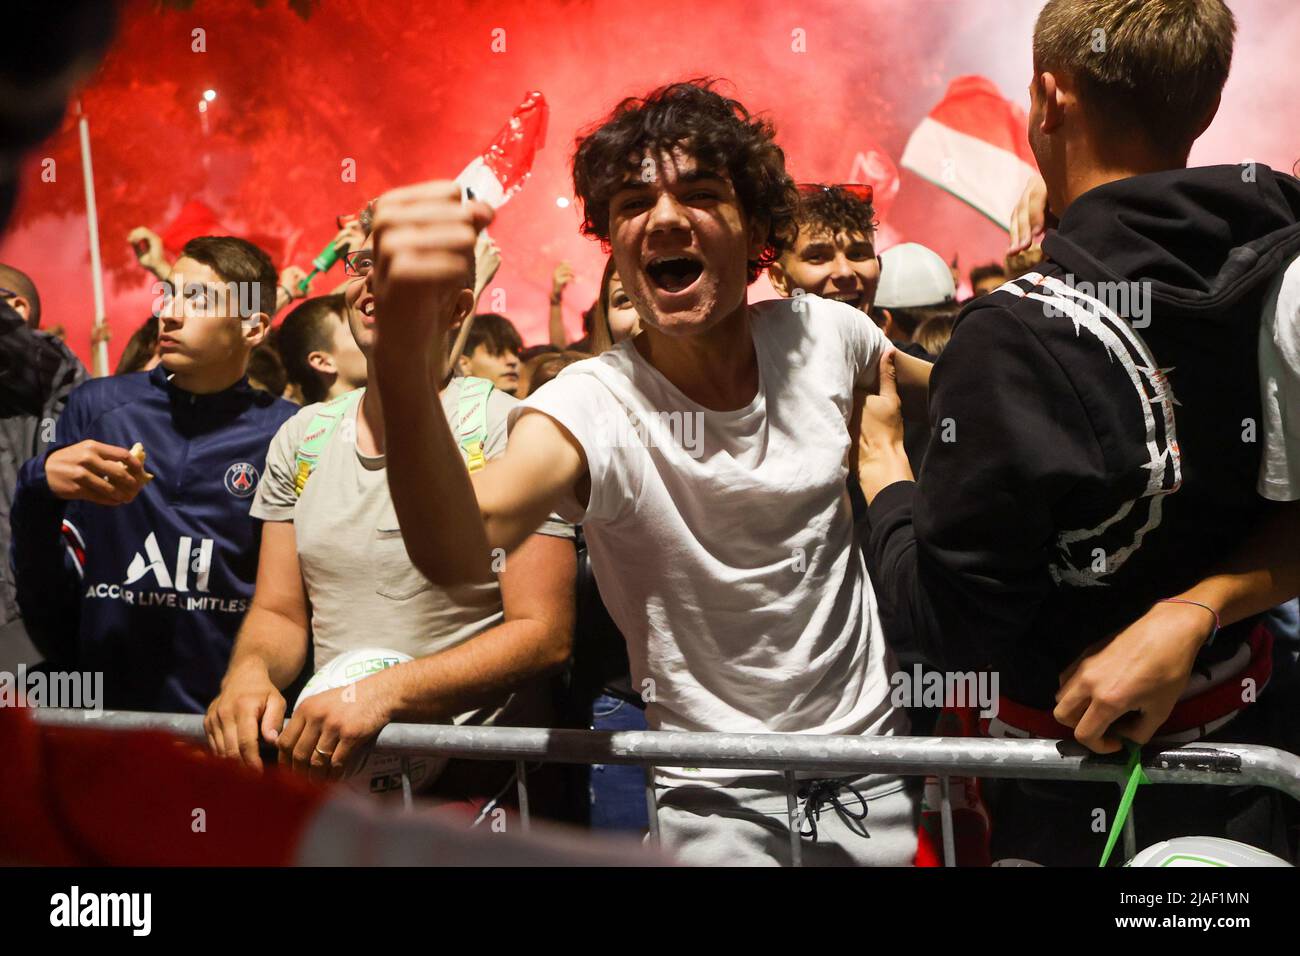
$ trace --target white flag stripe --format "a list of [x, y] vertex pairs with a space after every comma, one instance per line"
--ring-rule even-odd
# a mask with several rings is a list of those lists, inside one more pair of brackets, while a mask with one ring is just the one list
[[950, 128], [927, 116], [920, 123], [909, 139], [901, 160], [902, 165], [975, 208], [1001, 227], [1009, 231], [1011, 213], [1029, 178], [1036, 171], [1014, 154], [975, 137]]

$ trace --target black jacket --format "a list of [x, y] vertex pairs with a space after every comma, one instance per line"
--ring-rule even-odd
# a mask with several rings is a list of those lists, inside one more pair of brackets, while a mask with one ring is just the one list
[[0, 627], [18, 620], [19, 614], [9, 562], [10, 514], [19, 469], [25, 461], [44, 452], [54, 435], [54, 426], [72, 389], [86, 378], [85, 368], [61, 340], [28, 327], [23, 318], [6, 304], [0, 302]]
[[[932, 435], [919, 483], [898, 483], [883, 490], [871, 505], [868, 556], [888, 635], [949, 669], [998, 669], [1003, 694], [1021, 703], [1051, 709], [1060, 673], [1086, 648], [1143, 615], [1157, 599], [1178, 593], [1206, 575], [1259, 521], [1267, 504], [1255, 493], [1261, 446], [1257, 338], [1265, 293], [1285, 262], [1300, 250], [1300, 182], [1261, 166], [1249, 183], [1241, 165], [1153, 173], [1103, 185], [1076, 199], [1045, 243], [1042, 267], [967, 306], [933, 372], [930, 403]], [[1115, 307], [1128, 293], [1128, 317], [1078, 311], [1060, 283], [1077, 286]], [[1220, 634], [1201, 659], [1217, 660], [1235, 650], [1249, 629], [1245, 622]]]

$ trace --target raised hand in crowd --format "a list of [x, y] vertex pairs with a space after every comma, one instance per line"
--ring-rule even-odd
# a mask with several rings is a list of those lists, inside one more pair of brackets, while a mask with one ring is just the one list
[[276, 309], [278, 311], [296, 299], [303, 298], [307, 295], [298, 291], [299, 283], [307, 278], [307, 273], [301, 268], [295, 265], [288, 265], [280, 273], [278, 279]]
[[1021, 276], [1043, 260], [1041, 244], [1046, 229], [1058, 226], [1057, 218], [1048, 207], [1047, 187], [1042, 177], [1036, 174], [1029, 180], [1012, 213], [1010, 227], [1010, 236], [1004, 262], [1008, 277]]
[[564, 290], [574, 281], [574, 270], [569, 262], [560, 262], [553, 271], [550, 299], [549, 335], [551, 345], [563, 349], [567, 344], [567, 339], [562, 320], [562, 301]]
[[475, 311], [477, 311], [477, 303], [482, 293], [491, 282], [498, 271], [502, 262], [500, 246], [483, 230], [478, 235], [475, 246], [475, 285], [474, 289]]
[[166, 280], [170, 274], [171, 265], [166, 259], [161, 238], [155, 232], [144, 226], [139, 226], [129, 232], [127, 238], [133, 249], [141, 266], [162, 280]]
[[1008, 255], [1026, 252], [1033, 246], [1040, 245], [1045, 231], [1058, 225], [1058, 219], [1049, 209], [1046, 183], [1040, 175], [1035, 174], [1029, 179], [1012, 213], [1010, 225], [1010, 236], [1007, 251]]

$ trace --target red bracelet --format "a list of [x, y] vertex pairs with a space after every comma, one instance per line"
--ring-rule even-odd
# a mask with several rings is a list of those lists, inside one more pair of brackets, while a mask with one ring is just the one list
[[1221, 625], [1221, 621], [1219, 613], [1211, 607], [1202, 603], [1185, 599], [1177, 598], [1169, 598], [1165, 599], [1161, 599], [1156, 603], [1172, 603], [1196, 606], [1200, 607], [1210, 612], [1213, 616], [1215, 620], [1215, 625], [1210, 637], [1205, 641], [1206, 645], [1210, 644], [1214, 639]]

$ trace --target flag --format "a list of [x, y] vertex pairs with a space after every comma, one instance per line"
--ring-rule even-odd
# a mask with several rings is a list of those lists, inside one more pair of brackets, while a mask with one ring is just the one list
[[528, 94], [484, 152], [473, 159], [457, 177], [457, 182], [464, 188], [472, 189], [475, 197], [498, 209], [520, 189], [530, 173], [536, 152], [544, 146], [549, 108], [542, 93], [534, 91]]
[[900, 164], [976, 209], [1008, 232], [1012, 211], [1036, 165], [1028, 144], [1025, 111], [1002, 97], [996, 86], [987, 78], [973, 75], [954, 78], [942, 99], [909, 137]]

